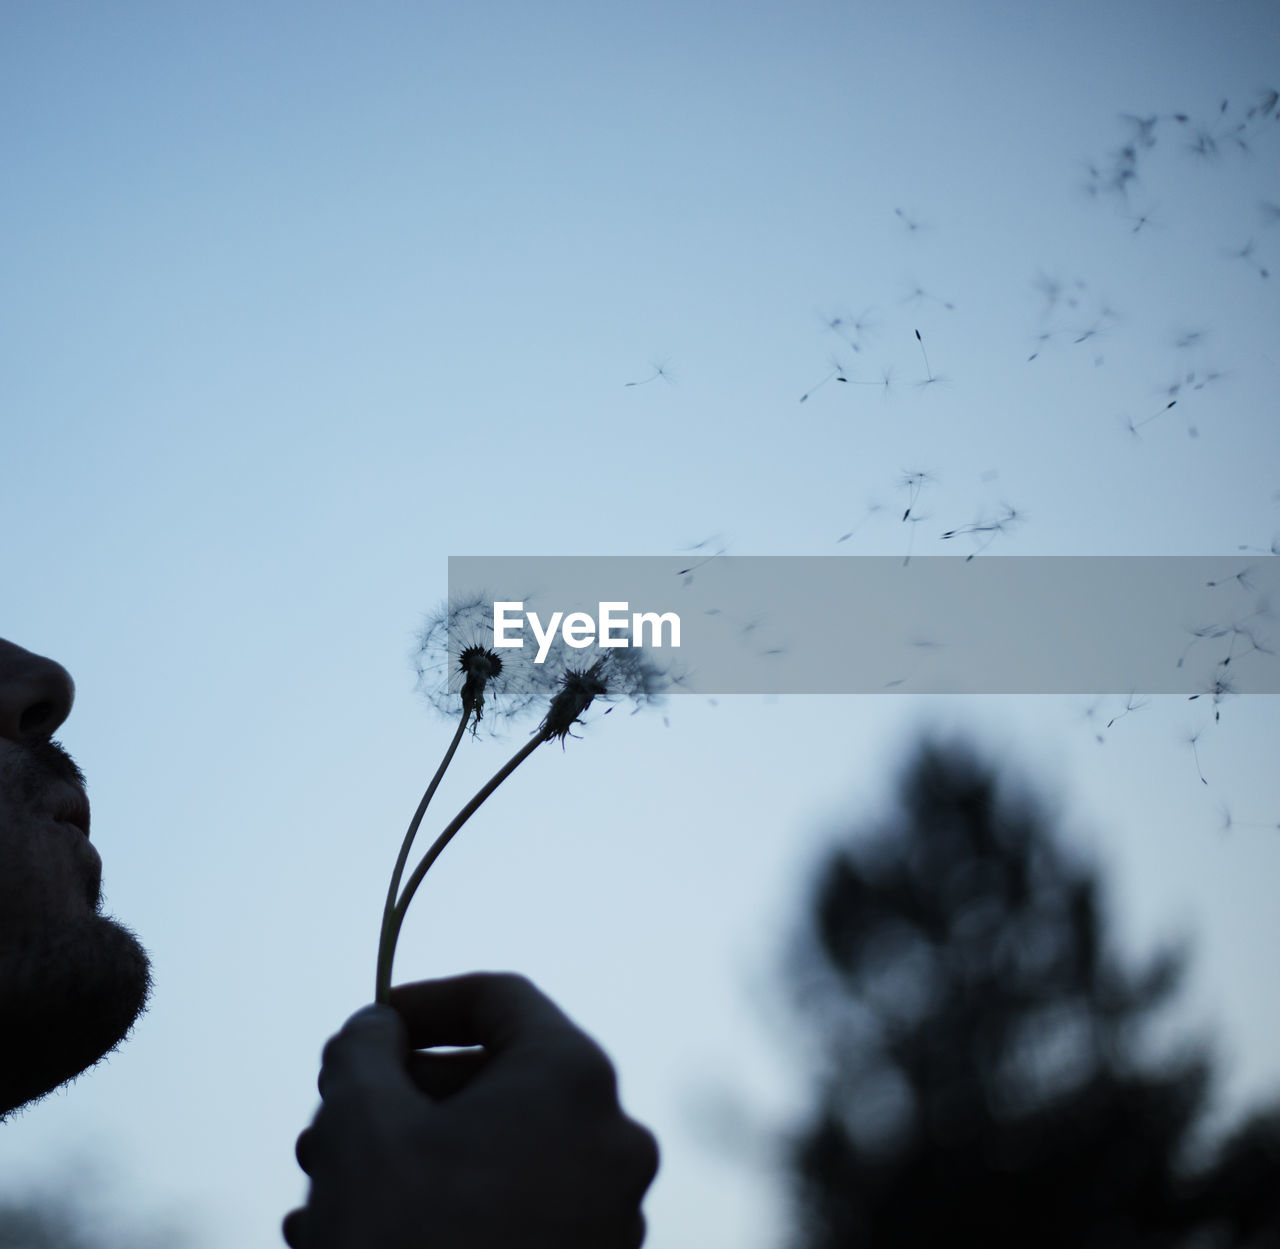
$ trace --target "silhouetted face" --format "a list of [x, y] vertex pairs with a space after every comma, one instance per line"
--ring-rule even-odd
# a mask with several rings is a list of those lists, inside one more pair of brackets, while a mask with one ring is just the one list
[[147, 956], [130, 931], [100, 913], [101, 860], [89, 839], [89, 806], [78, 767], [51, 736], [69, 714], [75, 690], [69, 674], [59, 665], [0, 639], [0, 1116], [43, 1095], [94, 1064], [122, 1040], [144, 1008], [150, 985]]

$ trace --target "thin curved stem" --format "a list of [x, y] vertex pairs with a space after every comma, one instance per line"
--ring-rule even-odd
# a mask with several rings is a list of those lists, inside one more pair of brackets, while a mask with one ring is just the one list
[[389, 1001], [391, 972], [398, 935], [406, 912], [414, 894], [429, 869], [452, 838], [507, 777], [540, 745], [554, 735], [544, 727], [510, 759], [476, 794], [441, 833], [414, 870], [388, 917], [380, 946], [377, 981], [377, 1002]]
[[[461, 740], [470, 718], [470, 708], [465, 708], [452, 740], [437, 770], [422, 797], [403, 840], [391, 878], [383, 913], [379, 942], [377, 968], [381, 969], [391, 920], [404, 869], [413, 842], [429, 804], [444, 775]], [[378, 994], [376, 1001], [385, 1002], [386, 998]], [[382, 983], [379, 970], [376, 987]]]

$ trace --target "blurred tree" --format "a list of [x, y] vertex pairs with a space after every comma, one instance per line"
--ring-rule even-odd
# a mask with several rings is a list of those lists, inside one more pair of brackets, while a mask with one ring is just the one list
[[1203, 1130], [1214, 1063], [1203, 1041], [1160, 1055], [1152, 1045], [1150, 1022], [1179, 989], [1186, 953], [1164, 948], [1135, 970], [1125, 967], [1107, 942], [1097, 874], [1057, 843], [1051, 821], [1034, 801], [999, 787], [995, 773], [963, 750], [923, 746], [902, 776], [899, 816], [879, 831], [834, 852], [818, 872], [808, 925], [793, 948], [788, 979], [823, 1056], [816, 1106], [803, 1126], [786, 1140], [798, 1246], [808, 1249], [892, 1249], [962, 1243], [985, 1247], [1280, 1247], [1280, 1108], [1257, 1114], [1214, 1150]]
[[54, 1201], [37, 1198], [0, 1200], [0, 1249], [107, 1249], [110, 1242], [95, 1237], [83, 1224], [78, 1212]]
[[193, 1243], [186, 1231], [174, 1225], [171, 1219], [156, 1220], [155, 1226], [144, 1229], [139, 1225], [126, 1225], [102, 1212], [93, 1190], [97, 1178], [90, 1175], [88, 1183], [50, 1185], [40, 1189], [0, 1196], [0, 1249], [174, 1249]]

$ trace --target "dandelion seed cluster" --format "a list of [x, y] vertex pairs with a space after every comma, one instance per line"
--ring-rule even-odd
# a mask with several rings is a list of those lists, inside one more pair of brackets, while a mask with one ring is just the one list
[[612, 701], [623, 698], [629, 699], [638, 711], [642, 706], [660, 702], [670, 683], [670, 675], [639, 651], [609, 651], [589, 666], [568, 667], [560, 678], [560, 686], [540, 727], [548, 738], [564, 739], [595, 700]]
[[[593, 662], [587, 662], [582, 650], [559, 643], [539, 662], [534, 662], [532, 647], [495, 649], [492, 611], [495, 600], [481, 594], [450, 600], [430, 615], [419, 633], [414, 660], [419, 690], [437, 712], [454, 720], [466, 711], [474, 712], [473, 730], [485, 713], [491, 727], [549, 705], [561, 708], [555, 714], [548, 710], [543, 723], [554, 721], [553, 735], [562, 738], [593, 701], [630, 700], [636, 708], [659, 701], [671, 683], [670, 674], [638, 646], [606, 651]], [[559, 729], [565, 710], [582, 702]]]
[[518, 651], [509, 651], [500, 657], [494, 648], [491, 599], [478, 595], [449, 600], [428, 616], [417, 637], [414, 659], [419, 691], [438, 713], [454, 720], [466, 710], [474, 711], [473, 729], [487, 709], [490, 726], [521, 716], [553, 695], [561, 670], [553, 666], [537, 667]]

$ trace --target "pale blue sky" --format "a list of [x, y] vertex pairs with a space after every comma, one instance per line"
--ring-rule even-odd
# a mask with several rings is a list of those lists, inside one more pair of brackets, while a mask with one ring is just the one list
[[[1223, 98], [1232, 121], [1276, 84], [1280, 30], [1269, 2], [1127, 4], [511, 5], [8, 5], [0, 19], [0, 465], [2, 633], [68, 664], [80, 696], [62, 738], [87, 770], [110, 907], [155, 953], [154, 1008], [112, 1063], [0, 1130], [0, 1171], [17, 1177], [106, 1154], [123, 1201], [200, 1221], [211, 1245], [278, 1245], [278, 1218], [303, 1193], [291, 1142], [311, 1115], [320, 1044], [371, 993], [378, 912], [400, 834], [449, 731], [414, 697], [407, 655], [418, 619], [442, 598], [449, 554], [667, 554], [717, 533], [740, 555], [949, 553], [939, 535], [1013, 504], [1027, 516], [990, 554], [1229, 554], [1280, 534], [1276, 351], [1280, 121], [1251, 136], [1254, 152], [1197, 159], [1173, 111], [1213, 126]], [[405, 928], [401, 976], [514, 965], [538, 979], [615, 1054], [628, 1107], [658, 1130], [665, 1162], [647, 1207], [655, 1249], [764, 1249], [779, 1242], [771, 1189], [702, 1145], [691, 1106], [706, 1080], [784, 1120], [805, 1082], [750, 990], [767, 979], [807, 870], [843, 816], [875, 814], [914, 730], [937, 725], [981, 739], [1059, 796], [1068, 825], [1112, 864], [1122, 932], [1139, 944], [1185, 924], [1200, 940], [1192, 1018], [1220, 1026], [1236, 1064], [1231, 1098], [1280, 1088], [1272, 969], [1280, 847], [1279, 818], [1276, 700], [1234, 699], [1200, 742], [1201, 786], [1185, 736], [1205, 722], [1198, 705], [1163, 699], [1094, 738], [1120, 699], [1085, 717], [1081, 700], [880, 698], [692, 701], [595, 724], [565, 751], [539, 753], [445, 855]], [[1084, 189], [1134, 131], [1121, 114], [1163, 116], [1126, 199]], [[520, 738], [468, 744], [440, 802], [454, 809]], [[904, 473], [934, 475], [906, 526]], [[866, 319], [856, 352], [824, 323]], [[666, 360], [673, 378], [632, 388]]]

